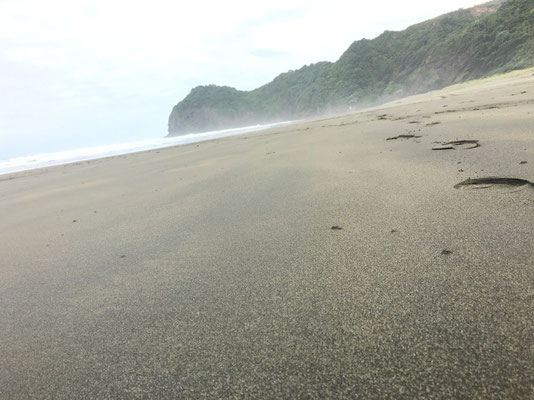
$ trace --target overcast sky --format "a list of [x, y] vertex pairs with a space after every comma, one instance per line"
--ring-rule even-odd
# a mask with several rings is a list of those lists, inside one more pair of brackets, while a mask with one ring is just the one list
[[266, 83], [282, 72], [322, 60], [335, 61], [354, 40], [375, 37], [385, 30], [401, 30], [410, 25], [462, 7], [466, 8], [483, 1], [464, 0], [430, 1], [425, 0], [323, 1], [302, 1], [272, 0], [261, 2], [233, 0], [220, 1], [132, 0], [0, 0], [0, 159], [43, 152], [57, 151], [100, 144], [118, 143], [166, 135], [167, 119], [173, 105], [185, 97], [194, 86], [213, 83], [249, 90]]

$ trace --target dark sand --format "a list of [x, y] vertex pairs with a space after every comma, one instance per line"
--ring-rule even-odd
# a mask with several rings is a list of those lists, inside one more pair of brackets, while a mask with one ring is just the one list
[[[470, 178], [497, 177], [534, 181], [534, 78], [531, 71], [523, 75], [414, 97], [360, 113], [298, 124], [231, 138], [8, 175], [0, 176], [0, 399], [159, 398], [534, 398], [534, 186], [509, 184], [456, 185]], [[433, 147], [463, 140], [479, 140], [480, 147], [432, 151]], [[402, 134], [422, 137], [387, 140]]]

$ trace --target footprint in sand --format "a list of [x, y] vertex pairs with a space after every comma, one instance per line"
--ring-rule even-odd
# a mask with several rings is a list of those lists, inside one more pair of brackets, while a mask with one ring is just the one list
[[466, 189], [470, 190], [475, 189], [509, 189], [515, 189], [525, 187], [534, 187], [533, 183], [527, 180], [516, 178], [487, 177], [486, 177], [484, 178], [470, 178], [459, 183], [454, 186], [455, 189]]
[[441, 147], [435, 147], [431, 149], [433, 150], [465, 150], [480, 147], [479, 140], [456, 140], [458, 141], [454, 141], [443, 143]]
[[416, 138], [420, 138], [422, 137], [417, 135], [411, 134], [402, 134], [397, 136], [388, 138], [386, 140], [390, 140], [405, 139]]

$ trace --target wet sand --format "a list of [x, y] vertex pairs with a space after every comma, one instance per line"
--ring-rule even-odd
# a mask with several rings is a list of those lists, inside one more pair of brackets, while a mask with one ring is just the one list
[[0, 399], [153, 398], [532, 398], [534, 394], [534, 186], [534, 77], [532, 70], [520, 76], [416, 96], [352, 115], [306, 122], [230, 138], [0, 176]]

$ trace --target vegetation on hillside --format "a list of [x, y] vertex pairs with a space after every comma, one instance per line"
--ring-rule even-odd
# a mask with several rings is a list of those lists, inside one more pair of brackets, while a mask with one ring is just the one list
[[300, 118], [305, 116], [345, 111], [351, 108], [366, 106], [403, 96], [440, 88], [452, 84], [534, 65], [534, 0], [495, 0], [476, 7], [456, 11], [410, 27], [400, 32], [387, 31], [372, 40], [365, 39], [354, 42], [335, 63], [321, 62], [279, 75], [270, 83], [251, 91], [239, 91], [234, 88], [211, 85], [198, 87], [174, 107], [169, 118], [169, 135], [240, 126], [257, 123]]

